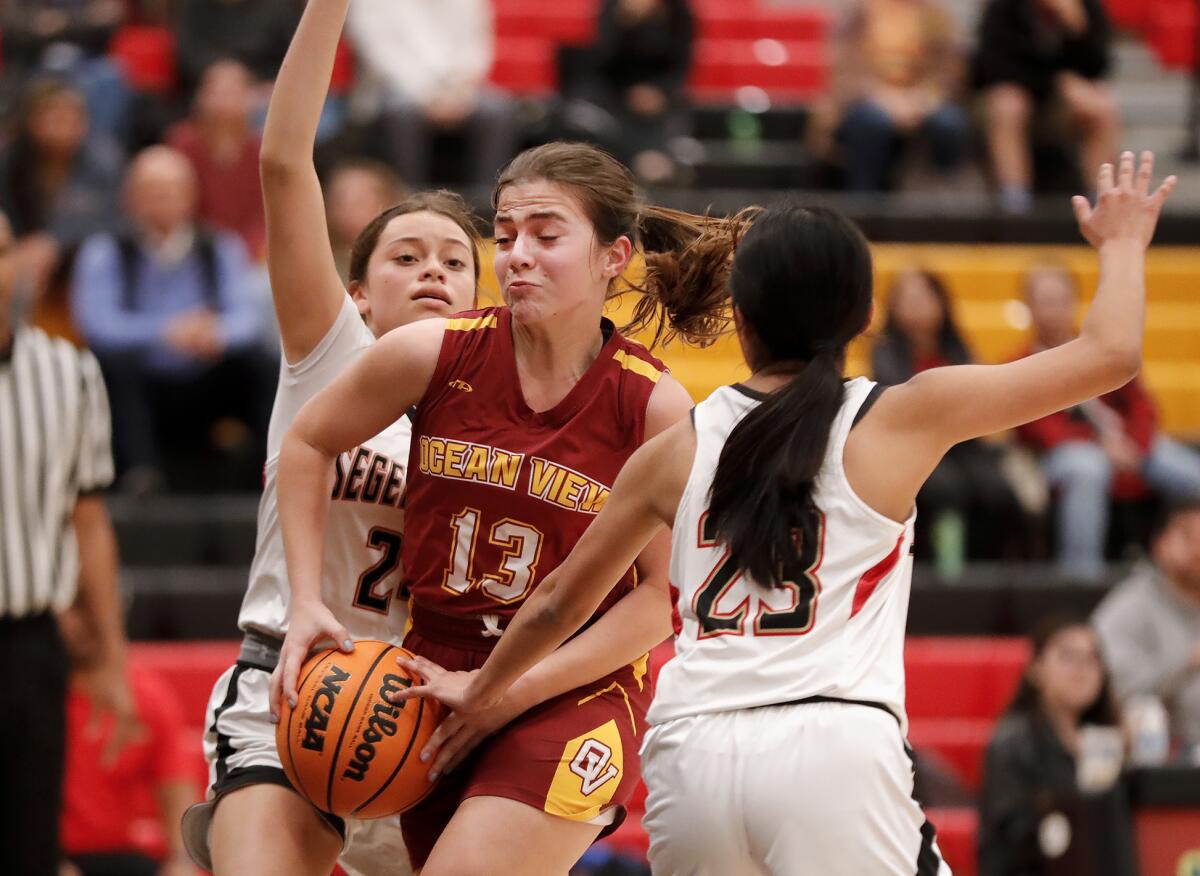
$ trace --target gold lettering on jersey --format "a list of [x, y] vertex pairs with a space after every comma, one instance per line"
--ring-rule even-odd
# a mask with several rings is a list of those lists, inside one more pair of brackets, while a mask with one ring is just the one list
[[502, 449], [474, 443], [431, 436], [421, 436], [419, 444], [419, 466], [422, 473], [440, 477], [480, 483], [515, 490], [524, 454], [508, 452]]
[[592, 514], [599, 513], [609, 493], [608, 487], [580, 473], [554, 462], [533, 456], [529, 488], [530, 495], [562, 508]]

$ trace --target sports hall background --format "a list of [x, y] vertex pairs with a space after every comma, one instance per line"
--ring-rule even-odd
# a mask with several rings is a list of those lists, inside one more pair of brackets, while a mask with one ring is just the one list
[[[841, 207], [861, 222], [876, 247], [877, 325], [850, 356], [849, 373], [872, 373], [872, 344], [881, 342], [892, 283], [914, 268], [939, 277], [971, 357], [993, 363], [1021, 355], [1032, 339], [1024, 289], [1030, 269], [1048, 264], [1092, 294], [1097, 260], [1078, 238], [1066, 194], [1084, 189], [1080, 136], [1053, 97], [1036, 114], [1029, 133], [1035, 176], [1029, 193], [1001, 192], [988, 155], [989, 117], [971, 73], [985, 0], [909, 0], [950, 14], [954, 33], [944, 77], [964, 124], [961, 160], [948, 170], [938, 166], [924, 135], [886, 155], [890, 169], [876, 190], [851, 191], [854, 158], [840, 132], [839, 82], [855, 9], [870, 7], [884, 16], [907, 4], [855, 0], [689, 0], [695, 37], [662, 52], [667, 68], [653, 83], [666, 97], [666, 114], [652, 125], [633, 122], [617, 85], [588, 67], [598, 19], [616, 0], [491, 0], [494, 21], [469, 39], [447, 38], [447, 52], [473, 45], [491, 53], [490, 90], [515, 148], [558, 136], [591, 137], [636, 163], [652, 201], [719, 214], [798, 190]], [[125, 161], [161, 141], [185, 150], [201, 172], [201, 218], [240, 237], [247, 256], [244, 290], [268, 310], [259, 213], [252, 208], [256, 125], [303, 0], [10, 0], [0, 7], [4, 127], [0, 132], [0, 205], [14, 219], [20, 244], [41, 261], [29, 307], [32, 321], [84, 344], [77, 296], [89, 279], [73, 259], [88, 237], [120, 225]], [[1083, 581], [1059, 572], [1055, 492], [1042, 478], [1038, 454], [1012, 436], [998, 436], [990, 451], [1016, 503], [1003, 515], [982, 509], [972, 493], [923, 512], [918, 526], [927, 529], [914, 582], [907, 656], [912, 743], [922, 759], [921, 785], [945, 855], [958, 874], [976, 874], [977, 808], [985, 747], [1030, 655], [1025, 637], [1043, 616], [1063, 610], [1086, 616], [1146, 553], [1164, 497], [1138, 478], [1112, 494], [1103, 574]], [[202, 793], [201, 726], [211, 683], [237, 654], [236, 615], [253, 546], [256, 503], [252, 428], [219, 410], [198, 434], [165, 439], [163, 469], [119, 478], [109, 500], [119, 539], [134, 671], [159, 678], [179, 710], [171, 755]], [[1099, 78], [1110, 101], [1089, 120], [1093, 126], [1119, 121], [1119, 145], [1157, 151], [1160, 171], [1181, 175], [1148, 262], [1149, 311], [1143, 376], [1159, 432], [1193, 449], [1200, 437], [1200, 166], [1195, 163], [1200, 120], [1191, 110], [1200, 8], [1193, 0], [1105, 0], [1112, 64]], [[429, 179], [403, 179], [413, 166], [388, 141], [387, 112], [372, 112], [368, 92], [387, 71], [371, 70], [352, 33], [344, 39], [316, 157], [327, 186], [350, 165], [366, 174], [347, 197], [434, 182], [460, 190], [487, 216], [488, 187], [480, 183], [469, 134], [433, 134]], [[1145, 876], [1200, 872], [1200, 739], [1176, 739], [1171, 765], [1131, 772], [1131, 810]], [[89, 132], [66, 145], [86, 198], [45, 204], [19, 182], [48, 162], [31, 127], [38, 91], [48, 76], [76, 90]], [[747, 374], [733, 339], [700, 350], [670, 347], [660, 352], [695, 398]], [[616, 837], [587, 861], [588, 872], [638, 873], [646, 845], [635, 814]], [[152, 798], [129, 794], [141, 849], [162, 854]], [[245, 65], [224, 79], [221, 99], [204, 100], [208, 64], [228, 56]], [[204, 152], [209, 129], [236, 145], [219, 163]], [[1067, 854], [1048, 859], [1046, 873], [1088, 873]], [[415, 0], [390, 0], [388, 15], [414, 14]], [[261, 348], [274, 356], [269, 320], [263, 319]], [[1080, 844], [1089, 830], [1086, 816], [1072, 814]], [[496, 298], [495, 280], [484, 265], [485, 295]]]

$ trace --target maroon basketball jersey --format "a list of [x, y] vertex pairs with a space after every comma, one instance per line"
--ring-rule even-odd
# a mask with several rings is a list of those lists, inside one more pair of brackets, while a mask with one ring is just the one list
[[[414, 620], [420, 609], [461, 617], [499, 616], [506, 623], [541, 580], [562, 562], [601, 508], [621, 467], [643, 441], [647, 401], [666, 367], [641, 346], [620, 336], [605, 319], [606, 340], [599, 355], [569, 394], [551, 410], [534, 413], [525, 402], [518, 378], [509, 309], [497, 307], [467, 313], [448, 321], [439, 360], [415, 418], [405, 502], [404, 570], [414, 603]], [[636, 585], [632, 568], [605, 601], [602, 611]]]

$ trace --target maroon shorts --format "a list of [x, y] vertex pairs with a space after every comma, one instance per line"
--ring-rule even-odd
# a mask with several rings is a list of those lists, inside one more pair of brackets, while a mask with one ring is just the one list
[[[413, 868], [421, 868], [462, 801], [475, 795], [509, 798], [566, 819], [587, 822], [608, 814], [614, 818], [601, 835], [611, 832], [624, 819], [624, 808], [640, 780], [639, 748], [645, 729], [645, 715], [653, 694], [644, 661], [545, 702], [524, 713], [479, 746], [463, 763], [441, 778], [429, 796], [401, 816], [402, 831]], [[482, 621], [445, 618], [444, 624], [414, 609], [414, 625], [404, 640], [404, 647], [448, 669], [464, 671], [481, 667], [496, 640], [482, 637]]]

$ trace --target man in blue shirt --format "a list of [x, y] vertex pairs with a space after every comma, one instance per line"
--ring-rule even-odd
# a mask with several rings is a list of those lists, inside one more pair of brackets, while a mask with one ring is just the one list
[[253, 275], [244, 246], [236, 236], [211, 231], [196, 223], [196, 185], [193, 170], [183, 154], [158, 145], [142, 152], [131, 163], [125, 184], [129, 230], [95, 235], [84, 243], [76, 261], [73, 280], [73, 310], [77, 326], [99, 360], [111, 398], [117, 460], [123, 486], [137, 493], [161, 486], [163, 455], [185, 450], [199, 439], [206, 439], [217, 421], [233, 417], [248, 426], [254, 468], [261, 466], [277, 364], [263, 346], [263, 311], [252, 286]]

